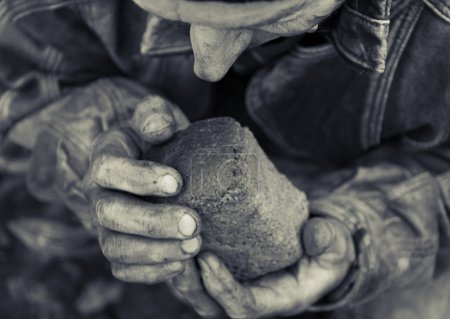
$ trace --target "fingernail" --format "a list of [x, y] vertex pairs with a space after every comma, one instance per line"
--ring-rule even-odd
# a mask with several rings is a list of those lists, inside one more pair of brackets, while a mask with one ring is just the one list
[[197, 228], [197, 224], [194, 218], [188, 214], [184, 214], [179, 221], [178, 226], [179, 231], [183, 236], [190, 237], [194, 234]]
[[178, 185], [178, 181], [172, 175], [168, 175], [168, 174], [161, 177], [158, 182], [159, 185], [161, 190], [166, 193], [169, 194], [173, 194], [177, 192], [179, 186]]
[[333, 231], [331, 227], [328, 222], [321, 222], [323, 223], [319, 223], [314, 226], [314, 242], [316, 247], [324, 249], [324, 250], [328, 248], [331, 244], [332, 239]]
[[186, 240], [182, 242], [181, 246], [183, 251], [187, 254], [191, 254], [197, 251], [199, 247], [199, 241], [197, 238], [193, 238], [193, 239]]
[[208, 272], [210, 271], [209, 266], [205, 260], [201, 258], [197, 258], [197, 261], [200, 267], [203, 272]]
[[304, 236], [304, 246], [307, 254], [312, 257], [321, 255], [325, 253], [329, 248], [332, 243], [333, 237], [333, 231], [331, 227], [327, 221], [313, 219], [308, 226], [309, 230], [306, 230], [306, 236]]
[[150, 115], [148, 119], [145, 122], [143, 126], [143, 132], [146, 133], [152, 133], [160, 131], [170, 126], [171, 124], [169, 120], [163, 115], [161, 114], [153, 114], [155, 115]]
[[317, 31], [318, 29], [318, 25], [315, 25], [315, 26], [307, 31], [309, 33], [313, 33]]
[[210, 254], [211, 255], [206, 255], [203, 257], [207, 257], [203, 260], [208, 264], [209, 269], [216, 270], [216, 271], [220, 269], [221, 265], [218, 259], [214, 255]]
[[181, 270], [182, 268], [182, 263], [178, 261], [177, 262], [173, 262], [166, 265], [168, 269], [175, 272]]

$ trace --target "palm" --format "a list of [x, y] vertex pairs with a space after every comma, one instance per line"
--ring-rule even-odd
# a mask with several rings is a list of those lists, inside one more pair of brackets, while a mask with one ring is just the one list
[[[187, 297], [189, 303], [194, 304], [196, 309], [206, 308], [214, 310], [214, 314], [218, 314], [219, 304], [230, 318], [257, 318], [276, 315], [292, 315], [301, 313], [328, 293], [343, 280], [354, 258], [354, 251], [349, 232], [340, 222], [333, 220], [327, 222], [332, 224], [333, 234], [326, 250], [306, 249], [306, 254], [295, 265], [260, 278], [254, 281], [242, 284], [236, 281], [223, 263], [216, 257], [209, 253], [203, 253], [198, 260], [201, 270], [201, 276], [207, 292], [196, 293], [207, 303], [202, 305], [197, 302], [198, 298]], [[312, 256], [311, 251], [321, 251], [320, 254]], [[309, 242], [303, 235], [304, 242]], [[197, 288], [201, 281], [197, 281]], [[316, 225], [322, 223], [321, 219]], [[206, 293], [210, 295], [206, 298]]]

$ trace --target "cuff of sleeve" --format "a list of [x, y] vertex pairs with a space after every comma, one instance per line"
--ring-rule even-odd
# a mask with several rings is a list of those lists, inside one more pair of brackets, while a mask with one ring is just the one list
[[319, 302], [308, 308], [309, 311], [316, 312], [330, 311], [351, 304], [358, 304], [370, 299], [366, 295], [370, 275], [377, 266], [377, 261], [370, 252], [370, 238], [367, 234], [367, 230], [364, 222], [366, 213], [371, 214], [372, 208], [364, 202], [355, 198], [343, 197], [345, 198], [338, 197], [336, 198], [328, 198], [324, 200], [313, 200], [310, 204], [312, 216], [320, 217], [335, 218], [344, 223], [351, 231], [354, 241], [356, 256], [356, 260], [349, 271], [346, 277], [341, 284]]

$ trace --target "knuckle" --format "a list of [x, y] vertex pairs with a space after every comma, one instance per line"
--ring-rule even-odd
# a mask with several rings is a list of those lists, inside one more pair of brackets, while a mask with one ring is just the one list
[[148, 101], [148, 109], [154, 112], [160, 113], [161, 112], [168, 112], [170, 111], [169, 102], [165, 99], [162, 97], [158, 95], [153, 95]]
[[118, 237], [116, 236], [110, 235], [103, 239], [103, 244], [102, 242], [101, 248], [102, 252], [107, 259], [113, 262], [122, 263], [125, 261], [124, 255], [120, 252], [123, 251], [121, 241], [115, 237]]
[[109, 233], [105, 228], [101, 227], [99, 229], [99, 237], [98, 235], [99, 240], [99, 244], [103, 252], [103, 247], [105, 246], [107, 238], [110, 236]]
[[103, 197], [105, 196], [101, 196], [95, 200], [94, 201], [94, 210], [97, 216], [100, 225], [105, 226], [107, 223], [107, 212], [109, 208], [111, 202]]
[[167, 100], [157, 95], [151, 95], [143, 100], [141, 103], [139, 103], [133, 116], [133, 122], [138, 123], [142, 121], [141, 119], [149, 116], [152, 114], [168, 113], [170, 110], [169, 104]]
[[91, 178], [92, 172], [93, 171], [89, 168], [87, 173], [83, 179], [82, 181], [81, 190], [83, 194], [88, 195], [91, 193], [91, 189], [93, 188], [92, 177]]
[[188, 284], [180, 283], [179, 283], [174, 284], [174, 285], [177, 291], [178, 291], [183, 294], [187, 294], [187, 295], [200, 292], [202, 290], [198, 287], [192, 286]]
[[132, 281], [130, 277], [126, 271], [125, 270], [123, 266], [113, 263], [111, 266], [111, 272], [114, 278], [115, 278], [122, 281], [130, 282]]
[[121, 279], [123, 276], [123, 272], [121, 267], [113, 263], [112, 265], [111, 263], [111, 272], [113, 276], [117, 279]]
[[150, 256], [150, 260], [154, 263], [158, 264], [166, 262], [166, 259], [165, 258], [160, 255], [162, 254], [156, 253], [152, 253]]
[[101, 240], [100, 245], [101, 250], [103, 254], [106, 258], [110, 259], [112, 253], [110, 241], [104, 238], [104, 239]]
[[114, 229], [118, 227], [118, 223], [120, 222], [120, 215], [117, 213], [124, 212], [125, 208], [124, 204], [120, 198], [113, 198], [113, 196], [109, 195], [104, 192], [99, 192], [99, 194], [93, 203], [95, 213], [101, 226]]
[[184, 268], [185, 267], [184, 263], [177, 261], [179, 262], [169, 262], [164, 264], [163, 267], [165, 273], [170, 274], [177, 273], [181, 272]]
[[148, 234], [153, 235], [157, 235], [163, 232], [165, 225], [164, 218], [165, 220], [165, 215], [163, 214], [156, 214], [154, 219], [152, 219], [152, 222], [147, 222], [145, 225], [145, 230]]
[[104, 153], [101, 153], [96, 155], [92, 162], [92, 168], [94, 175], [100, 171], [103, 166], [107, 163], [109, 157], [108, 155]]

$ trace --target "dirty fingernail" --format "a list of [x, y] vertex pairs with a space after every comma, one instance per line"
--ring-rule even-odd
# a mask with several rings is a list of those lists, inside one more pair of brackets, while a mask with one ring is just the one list
[[317, 25], [315, 25], [315, 26], [308, 30], [307, 32], [309, 33], [313, 33], [317, 31], [319, 26]]
[[218, 258], [211, 254], [207, 254], [209, 255], [205, 255], [203, 260], [207, 263], [209, 268], [216, 271], [220, 269], [221, 265], [218, 259]]
[[162, 130], [170, 126], [170, 122], [163, 116], [159, 114], [155, 115], [151, 115], [145, 122], [143, 126], [143, 132], [146, 133], [154, 133]]
[[210, 272], [210, 270], [209, 266], [205, 260], [201, 258], [198, 258], [197, 261], [203, 273], [204, 272]]
[[317, 219], [311, 221], [308, 226], [308, 230], [306, 231], [305, 242], [305, 246], [307, 254], [311, 256], [316, 256], [324, 253], [329, 248], [333, 241], [334, 233], [332, 228], [328, 221]]
[[178, 261], [177, 262], [173, 262], [166, 265], [166, 267], [170, 270], [176, 272], [174, 271], [178, 271], [182, 269], [182, 263]]
[[195, 232], [197, 228], [197, 224], [195, 220], [191, 215], [186, 214], [184, 215], [183, 215], [179, 221], [178, 226], [179, 232], [184, 236], [188, 237], [192, 236]]
[[324, 249], [327, 249], [330, 245], [331, 244], [333, 231], [331, 227], [328, 222], [322, 222], [324, 223], [317, 224], [315, 225], [314, 230], [314, 240], [316, 247]]
[[197, 251], [199, 247], [199, 241], [197, 238], [193, 238], [193, 239], [186, 240], [182, 242], [181, 246], [183, 251], [188, 254], [191, 254]]
[[162, 191], [168, 194], [173, 194], [177, 192], [179, 185], [178, 187], [178, 182], [175, 177], [174, 177], [171, 175], [163, 175], [159, 180], [159, 185]]

